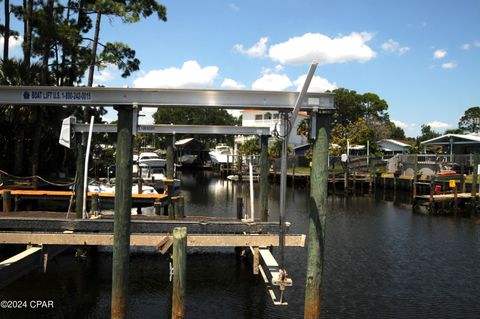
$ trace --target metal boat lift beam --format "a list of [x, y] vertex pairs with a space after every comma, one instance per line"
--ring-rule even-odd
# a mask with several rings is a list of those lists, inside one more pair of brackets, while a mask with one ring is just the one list
[[[159, 124], [155, 125], [137, 125], [137, 133], [173, 134], [188, 134], [211, 135], [217, 134], [218, 135], [247, 135], [270, 136], [270, 128], [266, 127], [256, 127], [234, 126], [195, 125], [178, 125]], [[117, 126], [114, 124], [93, 124], [93, 132], [98, 133], [117, 133]], [[89, 129], [89, 124], [78, 123], [73, 125], [72, 123], [73, 131], [77, 133], [87, 133]]]
[[[70, 105], [93, 106], [129, 106], [133, 105], [151, 107], [201, 107], [231, 109], [254, 109], [291, 111], [299, 95], [298, 92], [233, 90], [210, 90], [123, 88], [64, 87], [28, 86], [0, 86], [0, 105], [40, 105], [59, 106]], [[308, 93], [302, 104], [301, 109], [305, 111], [309, 111], [319, 108], [334, 109], [333, 100], [334, 93]]]

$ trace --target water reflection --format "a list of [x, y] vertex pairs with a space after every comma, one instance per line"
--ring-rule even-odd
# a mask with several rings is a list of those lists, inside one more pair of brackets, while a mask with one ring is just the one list
[[[377, 193], [346, 196], [329, 196], [326, 235], [326, 257], [323, 277], [322, 318], [477, 318], [480, 312], [478, 283], [480, 279], [480, 224], [474, 219], [428, 216], [412, 214], [409, 205], [412, 194], [399, 192], [389, 193], [378, 189]], [[273, 306], [261, 279], [250, 272], [252, 265], [248, 258], [239, 258], [229, 249], [204, 253], [191, 249], [187, 262], [187, 318], [303, 318], [303, 312], [306, 260], [306, 248], [287, 248], [285, 257], [287, 270], [295, 285], [286, 291], [287, 307]], [[40, 317], [57, 318], [80, 317], [101, 318], [109, 316], [111, 289], [111, 254], [100, 254], [96, 261], [89, 264], [73, 259], [72, 254], [65, 254], [49, 266], [46, 274], [38, 272], [29, 275], [0, 291], [0, 299], [53, 299], [58, 306], [55, 311], [35, 312], [1, 312], [1, 318]], [[168, 256], [138, 254], [131, 257], [129, 318], [170, 318], [171, 285], [168, 279]], [[186, 215], [235, 216], [237, 196], [248, 198], [248, 183], [240, 184], [221, 180], [210, 172], [185, 173], [181, 175]], [[289, 188], [287, 194], [287, 218], [292, 224], [290, 233], [306, 233], [308, 223], [308, 190], [297, 185], [295, 189]], [[278, 221], [279, 185], [272, 185], [269, 192], [271, 221]], [[257, 197], [259, 184], [254, 184]], [[273, 250], [274, 255], [278, 256], [278, 250]], [[255, 208], [260, 204], [255, 199]]]

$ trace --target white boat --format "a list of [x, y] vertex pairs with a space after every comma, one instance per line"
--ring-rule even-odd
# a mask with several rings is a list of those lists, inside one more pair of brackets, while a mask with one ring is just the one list
[[[115, 193], [115, 185], [105, 184], [93, 181], [89, 183], [88, 188], [88, 192], [99, 193]], [[142, 194], [158, 194], [154, 187], [145, 185], [144, 187], [142, 184]], [[138, 185], [136, 184], [132, 184], [132, 194], [138, 194]]]
[[215, 149], [210, 151], [209, 153], [211, 160], [213, 164], [225, 164], [229, 162], [231, 163], [233, 160], [233, 149], [227, 145], [225, 144], [220, 144], [215, 147]]
[[[235, 181], [239, 181], [240, 178], [239, 175], [228, 175], [227, 178], [228, 180]], [[242, 182], [249, 182], [250, 180], [250, 178], [248, 174], [242, 176]], [[253, 175], [252, 179], [254, 183], [255, 182], [258, 182], [260, 178], [259, 179], [259, 175]]]
[[[157, 192], [162, 193], [164, 192], [165, 181], [167, 178], [165, 174], [166, 166], [166, 160], [158, 158], [159, 159], [147, 159], [139, 160], [139, 169], [138, 176], [140, 177], [148, 183], [151, 183]], [[178, 192], [182, 182], [178, 179], [173, 179], [173, 186], [175, 191]]]
[[145, 160], [156, 159], [160, 159], [160, 157], [157, 153], [151, 152], [143, 152], [139, 154], [138, 158], [138, 162], [144, 161]]

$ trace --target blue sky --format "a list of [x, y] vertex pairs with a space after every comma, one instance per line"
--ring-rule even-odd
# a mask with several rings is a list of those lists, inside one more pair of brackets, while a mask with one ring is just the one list
[[296, 90], [314, 58], [320, 63], [311, 89], [322, 90], [343, 87], [360, 93], [373, 92], [388, 102], [390, 118], [410, 136], [419, 136], [421, 124], [427, 124], [440, 133], [449, 128], [456, 128], [459, 119], [469, 107], [480, 106], [480, 93], [478, 75], [480, 71], [480, 1], [476, 0], [411, 0], [395, 1], [391, 0], [281, 1], [260, 0], [254, 1], [178, 1], [159, 1], [167, 7], [167, 23], [151, 17], [139, 23], [126, 25], [117, 20], [103, 19], [101, 41], [122, 41], [134, 48], [141, 63], [141, 71], [126, 79], [121, 78], [118, 72], [110, 67], [97, 74], [95, 83], [115, 87], [236, 88], [241, 89]]

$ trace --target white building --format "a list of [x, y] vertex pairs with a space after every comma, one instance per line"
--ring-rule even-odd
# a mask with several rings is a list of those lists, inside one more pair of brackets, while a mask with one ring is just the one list
[[387, 154], [392, 154], [407, 153], [410, 146], [409, 144], [399, 141], [391, 139], [384, 139], [377, 142], [377, 143], [381, 150]]
[[[242, 118], [242, 126], [265, 127], [269, 127], [272, 135], [269, 142], [274, 139], [274, 132], [277, 131], [279, 135], [283, 135], [284, 129], [281, 124], [280, 115], [278, 111], [252, 110], [241, 110]], [[299, 124], [303, 119], [307, 119], [308, 115], [304, 112], [300, 112], [297, 118], [289, 137], [289, 145], [294, 147], [308, 143], [307, 137], [303, 136], [297, 134], [297, 128]], [[244, 140], [248, 139], [250, 137], [240, 137], [236, 139], [236, 143], [242, 144]]]

